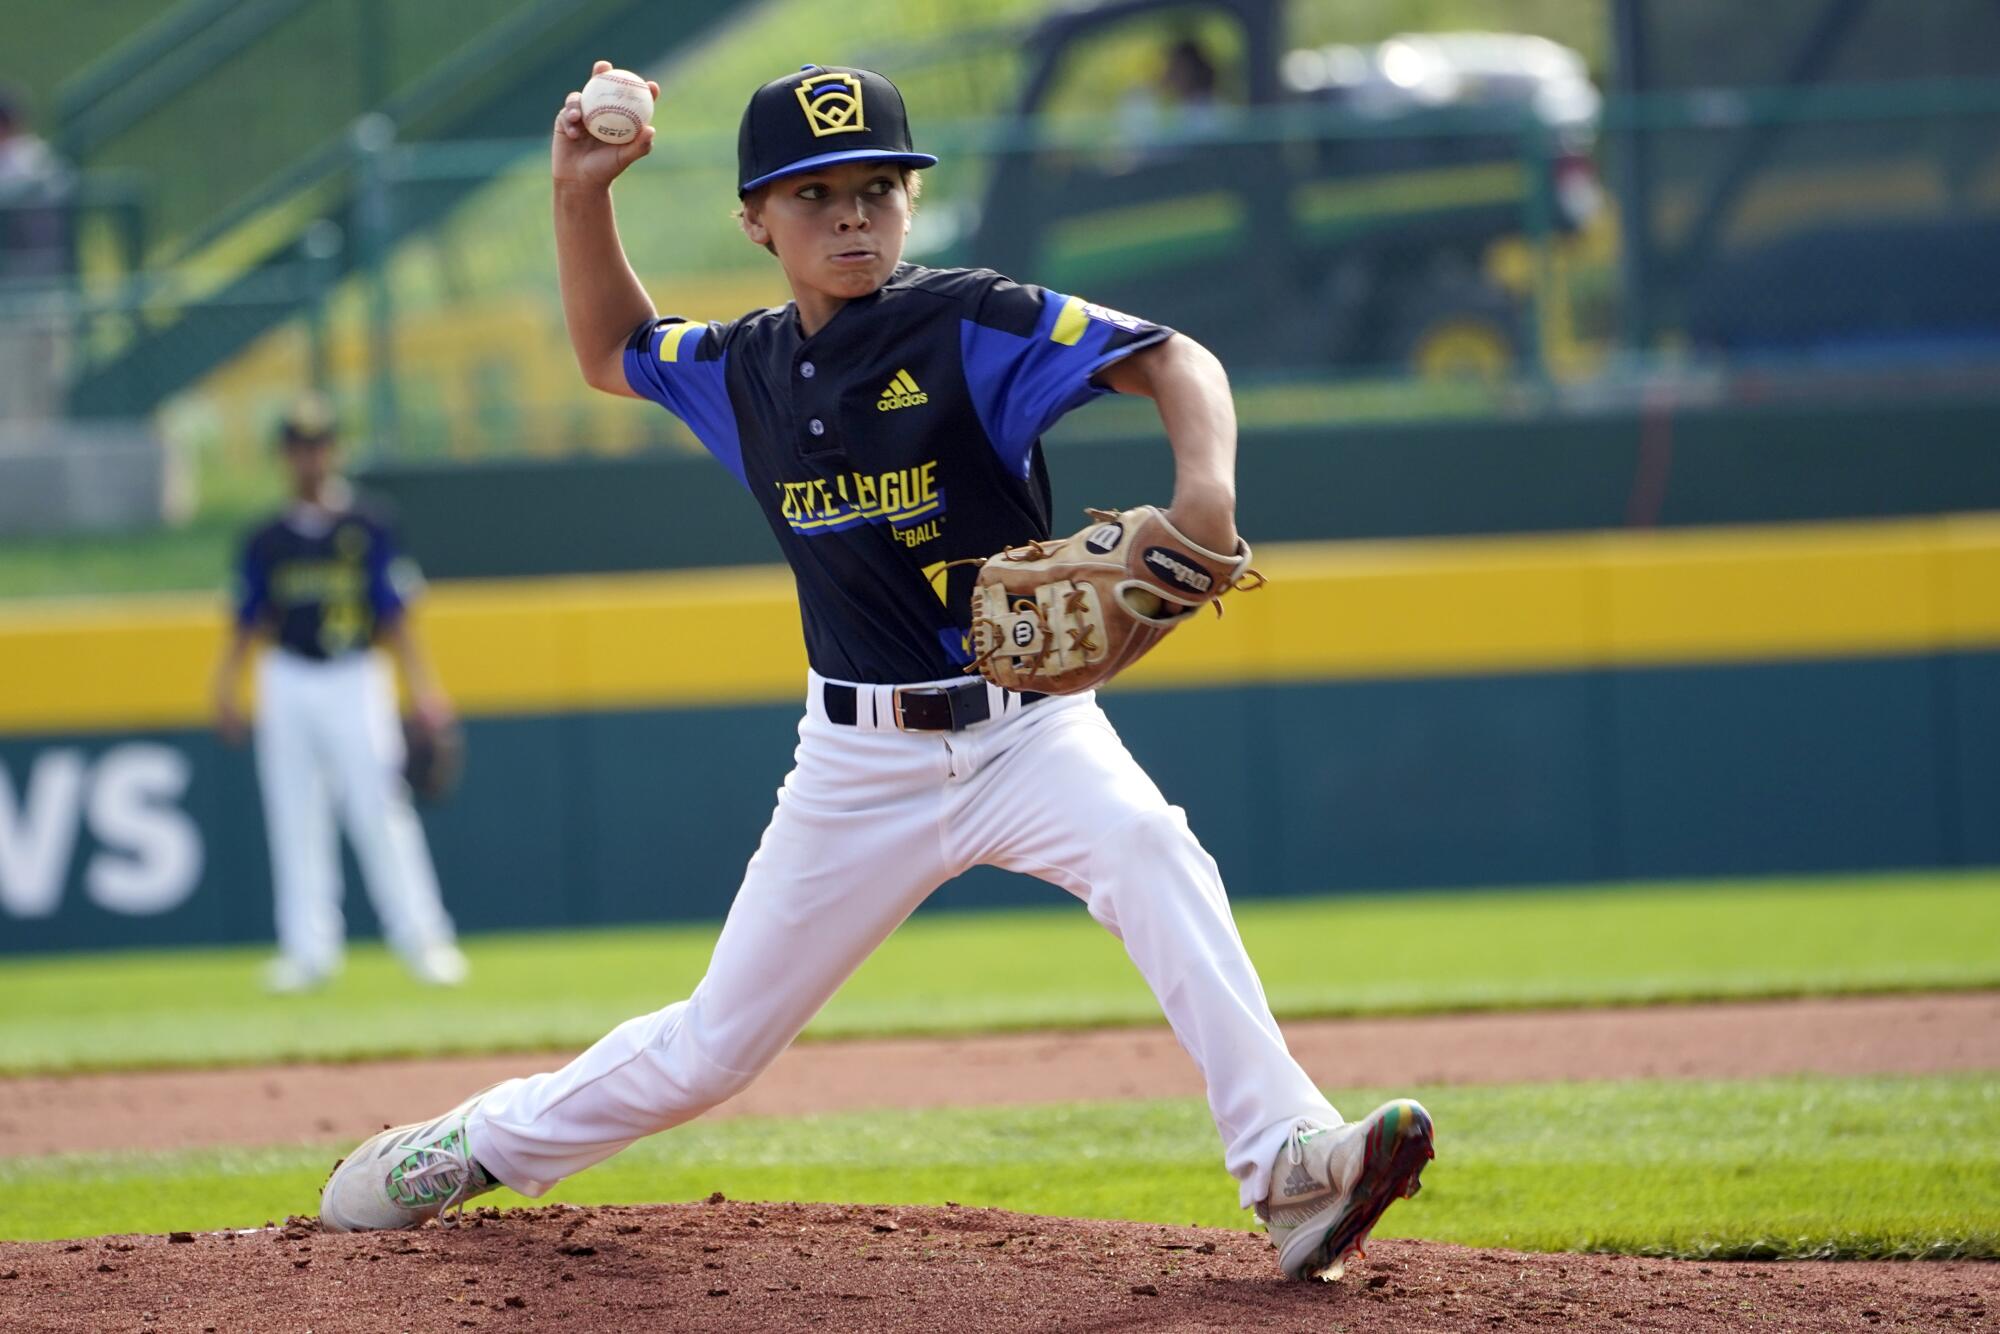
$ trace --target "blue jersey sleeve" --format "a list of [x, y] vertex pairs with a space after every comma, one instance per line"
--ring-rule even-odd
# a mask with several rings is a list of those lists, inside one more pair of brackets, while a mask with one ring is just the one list
[[711, 453], [740, 480], [744, 481], [740, 439], [726, 384], [725, 327], [668, 317], [642, 323], [627, 342], [623, 365], [628, 385], [637, 394], [664, 407], [680, 418]]
[[246, 629], [260, 623], [269, 604], [269, 567], [259, 548], [259, 544], [254, 538], [246, 543], [236, 573], [235, 593], [236, 625]]
[[398, 550], [396, 537], [392, 529], [382, 524], [374, 527], [367, 557], [367, 588], [370, 607], [377, 624], [387, 625], [399, 618], [416, 592], [419, 581], [414, 564]]
[[1034, 442], [1065, 413], [1111, 390], [1092, 381], [1099, 371], [1134, 352], [1169, 339], [1174, 330], [1052, 290], [1016, 283], [995, 273], [961, 322], [961, 350], [966, 380], [979, 419], [1004, 464], [1018, 477], [1029, 474]]

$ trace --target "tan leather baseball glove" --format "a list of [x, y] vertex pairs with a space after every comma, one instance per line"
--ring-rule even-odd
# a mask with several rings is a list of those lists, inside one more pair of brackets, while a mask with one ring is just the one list
[[993, 683], [1012, 690], [1071, 695], [1095, 687], [1135, 661], [1202, 606], [1215, 603], [1227, 591], [1260, 587], [1264, 579], [1249, 567], [1250, 548], [1239, 539], [1236, 552], [1226, 557], [1188, 541], [1156, 507], [1146, 506], [1121, 512], [1090, 509], [1091, 525], [1068, 538], [1001, 551], [983, 563], [974, 588], [971, 634], [975, 668]]

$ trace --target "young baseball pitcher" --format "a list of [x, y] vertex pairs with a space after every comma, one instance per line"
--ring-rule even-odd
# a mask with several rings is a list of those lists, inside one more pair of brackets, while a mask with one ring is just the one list
[[[754, 92], [739, 132], [741, 228], [782, 266], [794, 300], [723, 325], [660, 317], [622, 254], [609, 186], [651, 147], [650, 127], [622, 146], [587, 137], [574, 92], [554, 122], [553, 175], [560, 276], [571, 342], [586, 380], [607, 392], [652, 400], [683, 420], [761, 508], [796, 576], [810, 669], [795, 761], [700, 982], [689, 998], [625, 1023], [562, 1069], [493, 1087], [431, 1122], [382, 1132], [341, 1163], [325, 1187], [321, 1221], [332, 1229], [409, 1228], [502, 1183], [532, 1197], [641, 1138], [685, 1122], [742, 1090], [780, 1053], [858, 965], [942, 882], [979, 863], [1029, 873], [1065, 889], [1124, 944], [1204, 1078], [1227, 1167], [1269, 1228], [1285, 1275], [1337, 1277], [1392, 1200], [1414, 1193], [1433, 1146], [1429, 1115], [1405, 1099], [1346, 1124], [1289, 1054], [1233, 922], [1215, 863], [1125, 748], [1089, 687], [1129, 662], [1175, 624], [1247, 579], [1248, 550], [1234, 531], [1234, 408], [1221, 364], [1195, 342], [1166, 328], [986, 270], [933, 270], [901, 262], [920, 170], [937, 159], [914, 150], [899, 90], [872, 71], [809, 65]], [[1096, 513], [1082, 533], [1051, 542], [1050, 486], [1039, 436], [1063, 414], [1110, 390], [1154, 399], [1177, 464], [1172, 507]]]

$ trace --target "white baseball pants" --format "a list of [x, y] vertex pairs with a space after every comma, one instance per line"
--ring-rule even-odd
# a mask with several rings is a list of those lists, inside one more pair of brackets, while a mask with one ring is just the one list
[[426, 841], [402, 776], [405, 755], [391, 671], [379, 653], [358, 652], [321, 662], [272, 648], [258, 660], [255, 750], [272, 864], [278, 943], [284, 956], [312, 973], [330, 971], [343, 953], [342, 882], [335, 821], [336, 808], [362, 868], [366, 888], [390, 946], [407, 961], [419, 960], [426, 949], [455, 941]]
[[1265, 1197], [1272, 1163], [1298, 1119], [1338, 1125], [1338, 1115], [1289, 1054], [1234, 925], [1216, 865], [1124, 746], [1092, 695], [1052, 698], [1029, 705], [989, 685], [993, 719], [956, 733], [903, 733], [893, 727], [889, 687], [858, 685], [860, 725], [832, 724], [824, 714], [822, 679], [813, 675], [793, 768], [727, 917], [706, 974], [689, 998], [623, 1024], [560, 1070], [505, 1083], [483, 1097], [469, 1118], [472, 1155], [503, 1184], [532, 1197], [645, 1136], [692, 1119], [746, 1087], [790, 1042], [852, 972], [940, 883], [979, 863], [1025, 872], [1065, 888], [1123, 943], [1206, 1081], [1209, 1104], [1245, 1206]]

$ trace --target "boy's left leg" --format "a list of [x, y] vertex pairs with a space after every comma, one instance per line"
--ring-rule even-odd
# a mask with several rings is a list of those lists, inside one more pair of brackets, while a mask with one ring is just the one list
[[1272, 1167], [1300, 1122], [1338, 1126], [1341, 1117], [1289, 1053], [1232, 917], [1218, 867], [1189, 830], [1181, 809], [1170, 805], [1127, 750], [1093, 699], [1045, 700], [997, 729], [976, 734], [991, 749], [955, 795], [950, 827], [963, 841], [958, 854], [1046, 879], [1084, 900], [1092, 916], [1118, 937], [1157, 998], [1173, 1031], [1205, 1077], [1209, 1105], [1245, 1207], [1265, 1198]]
[[334, 758], [339, 806], [369, 894], [390, 946], [421, 981], [453, 986], [466, 978], [466, 962], [457, 945], [454, 925], [447, 912], [424, 832], [403, 778], [404, 744], [397, 715], [393, 682], [386, 662], [371, 652], [333, 666], [338, 693], [337, 716], [324, 719], [322, 729]]
[[1084, 900], [1093, 916], [1120, 938], [1206, 1081], [1209, 1104], [1244, 1205], [1258, 1206], [1285, 1276], [1337, 1278], [1391, 1202], [1417, 1193], [1418, 1175], [1433, 1153], [1430, 1118], [1419, 1104], [1395, 1099], [1356, 1123], [1345, 1124], [1288, 1052], [1231, 917], [1216, 865], [1123, 745], [1093, 699], [1047, 701], [974, 738], [949, 825], [964, 840], [957, 853], [1051, 880]]

